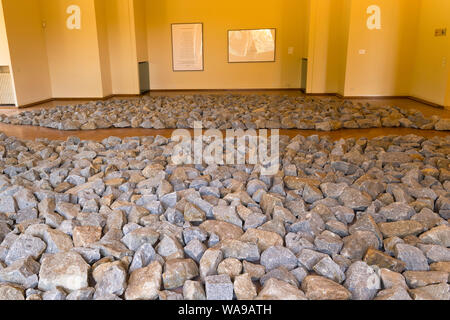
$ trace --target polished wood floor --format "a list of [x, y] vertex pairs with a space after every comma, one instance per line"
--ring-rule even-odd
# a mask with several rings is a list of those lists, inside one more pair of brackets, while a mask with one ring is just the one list
[[[60, 131], [53, 129], [31, 126], [25, 126], [9, 125], [0, 123], [0, 130], [9, 136], [14, 136], [21, 139], [30, 140], [38, 138], [47, 138], [53, 140], [65, 140], [70, 136], [77, 136], [82, 139], [99, 141], [111, 136], [116, 136], [121, 138], [139, 136], [152, 136], [161, 135], [169, 138], [172, 134], [174, 130], [170, 129], [159, 130], [149, 129], [135, 129], [131, 128], [121, 129], [105, 129], [90, 131]], [[450, 132], [440, 132], [432, 130], [420, 130], [404, 128], [377, 128], [373, 129], [346, 129], [330, 132], [321, 132], [313, 130], [280, 130], [280, 134], [293, 137], [299, 134], [306, 136], [316, 134], [320, 136], [328, 136], [333, 140], [352, 137], [357, 138], [364, 137], [369, 139], [380, 136], [393, 135], [402, 135], [415, 134], [427, 138], [431, 138], [437, 136], [444, 137], [450, 135]], [[450, 110], [437, 108], [418, 102], [408, 99], [402, 99], [351, 99], [355, 102], [368, 102], [375, 105], [388, 105], [397, 106], [404, 109], [413, 109], [421, 111], [424, 115], [428, 117], [436, 115], [442, 118], [450, 118]], [[192, 91], [160, 92], [156, 91], [149, 94], [154, 96], [163, 95], [196, 94], [227, 94], [231, 93], [248, 94], [266, 94], [299, 96], [304, 95], [300, 92], [289, 90], [280, 90], [278, 91], [225, 91], [221, 92], [215, 91]], [[26, 109], [29, 110], [47, 108], [52, 108], [56, 106], [83, 103], [87, 101], [80, 101], [68, 100], [66, 101], [54, 101], [34, 106]], [[11, 115], [25, 110], [12, 107], [0, 108], [0, 113]], [[323, 97], [317, 96], [317, 98], [331, 98], [329, 97]]]

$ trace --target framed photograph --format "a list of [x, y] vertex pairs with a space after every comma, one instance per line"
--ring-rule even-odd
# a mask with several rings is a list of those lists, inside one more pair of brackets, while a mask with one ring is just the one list
[[230, 30], [228, 30], [228, 63], [270, 62], [275, 62], [276, 58], [276, 28], [269, 28], [265, 29]]
[[172, 44], [172, 51], [173, 71], [204, 71], [203, 45], [203, 23], [187, 23], [171, 24]]

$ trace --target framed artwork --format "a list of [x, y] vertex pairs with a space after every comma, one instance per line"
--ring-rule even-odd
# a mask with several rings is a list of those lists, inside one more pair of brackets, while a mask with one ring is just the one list
[[203, 23], [178, 23], [171, 25], [172, 45], [172, 62], [173, 71], [204, 71], [203, 43]]
[[233, 30], [228, 30], [228, 63], [270, 62], [275, 62], [276, 58], [276, 28], [269, 28], [267, 29], [255, 29]]

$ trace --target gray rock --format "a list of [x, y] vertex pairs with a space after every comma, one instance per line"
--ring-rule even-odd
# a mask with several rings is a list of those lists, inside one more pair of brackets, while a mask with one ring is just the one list
[[297, 267], [297, 259], [295, 255], [288, 249], [284, 247], [278, 246], [272, 246], [264, 251], [261, 255], [260, 263], [265, 267], [267, 271], [269, 271], [282, 266], [286, 267], [289, 271]]
[[341, 250], [343, 246], [343, 242], [339, 236], [329, 231], [324, 231], [319, 235], [315, 238], [314, 243], [317, 249], [320, 251], [329, 255], [338, 254]]
[[383, 290], [378, 293], [374, 300], [388, 300], [401, 301], [405, 301], [412, 300], [406, 289], [402, 287], [395, 287]]
[[342, 283], [345, 279], [345, 275], [340, 266], [333, 261], [330, 257], [326, 257], [322, 259], [318, 262], [318, 263], [314, 265], [313, 270], [318, 274], [334, 281], [338, 283]]
[[93, 288], [85, 288], [77, 290], [76, 290], [67, 295], [66, 300], [84, 301], [85, 300], [92, 300], [95, 292], [95, 289]]
[[94, 269], [93, 273], [93, 277], [96, 282], [95, 289], [96, 290], [95, 295], [98, 296], [102, 296], [111, 294], [115, 295], [120, 296], [125, 292], [127, 285], [127, 272], [126, 270], [120, 261], [115, 262], [100, 264], [100, 265]]
[[213, 208], [213, 214], [216, 220], [224, 221], [235, 225], [241, 228], [243, 224], [241, 219], [239, 217], [236, 212], [235, 207], [218, 206]]
[[237, 240], [232, 239], [228, 239], [220, 242], [219, 246], [222, 251], [225, 258], [235, 258], [239, 260], [245, 260], [250, 262], [254, 262], [260, 260], [260, 251], [257, 245], [253, 243]]
[[191, 258], [199, 264], [200, 260], [207, 248], [206, 247], [201, 241], [197, 239], [193, 239], [184, 247], [184, 251], [187, 256]]
[[13, 263], [18, 260], [23, 259], [30, 257], [37, 260], [45, 250], [47, 246], [41, 239], [28, 235], [22, 234], [17, 238], [9, 249], [8, 253], [6, 256], [5, 261], [7, 265], [11, 265]]
[[342, 193], [339, 198], [339, 201], [344, 204], [343, 205], [352, 209], [361, 211], [366, 209], [372, 203], [372, 199], [369, 195], [365, 194], [360, 191], [353, 188], [347, 187]]
[[436, 227], [424, 233], [419, 237], [420, 239], [423, 243], [439, 245], [446, 247], [450, 247], [450, 226], [442, 225], [443, 226]]
[[265, 284], [269, 279], [274, 278], [288, 283], [294, 286], [294, 287], [298, 287], [299, 283], [296, 277], [291, 273], [290, 273], [288, 269], [282, 266], [267, 272], [264, 276], [260, 278], [260, 282], [263, 288]]
[[30, 256], [26, 258], [17, 260], [8, 267], [0, 270], [0, 282], [7, 282], [16, 284], [20, 285], [26, 289], [31, 288], [35, 288], [38, 284], [38, 278], [37, 274], [39, 273], [40, 265], [38, 262], [34, 261]]
[[396, 254], [396, 258], [406, 263], [406, 270], [415, 271], [428, 271], [429, 267], [427, 259], [421, 250], [413, 246], [406, 244], [399, 243], [395, 247]]
[[146, 267], [156, 258], [156, 253], [153, 247], [150, 243], [143, 243], [138, 249], [135, 253], [133, 257], [133, 259], [129, 268], [129, 273], [131, 273], [136, 270], [139, 269]]
[[156, 250], [158, 254], [165, 258], [183, 258], [184, 256], [183, 246], [181, 244], [177, 239], [171, 236], [164, 234], [162, 238], [156, 247]]
[[12, 196], [4, 196], [0, 197], [0, 213], [5, 213], [9, 214], [12, 213], [16, 213], [18, 209], [16, 201]]
[[348, 269], [346, 273], [346, 279], [344, 285], [352, 294], [352, 298], [355, 300], [372, 300], [376, 295], [378, 291], [381, 287], [380, 283], [380, 279], [376, 272], [364, 262], [359, 261], [352, 264]]
[[429, 262], [433, 263], [436, 262], [450, 262], [450, 249], [442, 246], [436, 245], [420, 245], [419, 247], [425, 254]]
[[415, 210], [407, 204], [395, 202], [385, 207], [381, 208], [379, 213], [384, 216], [387, 220], [388, 221], [394, 221], [407, 220], [411, 218], [415, 213]]
[[450, 300], [450, 284], [443, 284], [431, 285], [427, 286], [410, 290], [411, 297], [415, 300], [439, 300], [446, 301]]
[[144, 228], [139, 228], [125, 235], [121, 240], [130, 250], [135, 251], [145, 243], [148, 243], [153, 246], [158, 240], [160, 235], [150, 227], [142, 227]]
[[366, 253], [369, 248], [373, 248], [378, 249], [381, 245], [380, 241], [373, 232], [367, 231], [358, 231], [353, 234], [343, 239], [344, 244], [340, 254], [344, 257], [351, 260], [361, 260]]
[[66, 300], [67, 294], [62, 288], [57, 288], [59, 287], [56, 288], [51, 290], [43, 293], [42, 298], [44, 300], [57, 301], [61, 301]]
[[303, 191], [303, 199], [308, 203], [313, 203], [321, 199], [323, 199], [323, 195], [321, 191], [318, 188], [308, 184], [306, 184]]
[[211, 276], [207, 276], [205, 280], [206, 296], [208, 300], [232, 300], [233, 298], [234, 288], [230, 278], [228, 275], [215, 275]]

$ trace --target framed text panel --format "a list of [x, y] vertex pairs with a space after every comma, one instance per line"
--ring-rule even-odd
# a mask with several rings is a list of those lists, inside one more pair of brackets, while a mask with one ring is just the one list
[[203, 23], [192, 23], [180, 24], [171, 24], [172, 42], [172, 51], [173, 71], [204, 71], [203, 46]]
[[228, 32], [228, 63], [268, 62], [275, 62], [276, 56], [276, 28], [269, 28], [267, 29], [230, 30]]

